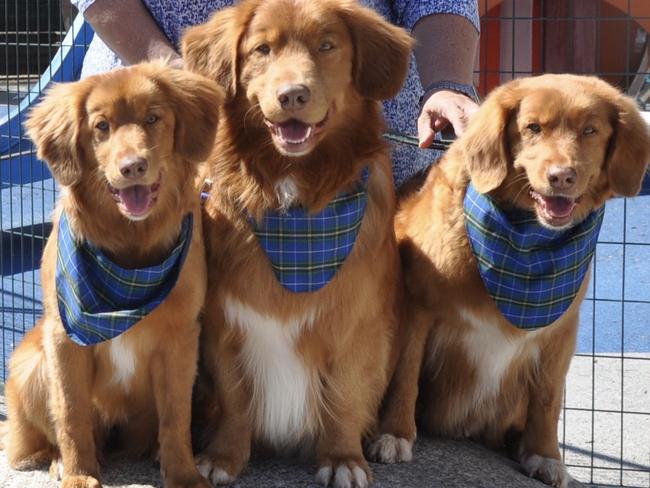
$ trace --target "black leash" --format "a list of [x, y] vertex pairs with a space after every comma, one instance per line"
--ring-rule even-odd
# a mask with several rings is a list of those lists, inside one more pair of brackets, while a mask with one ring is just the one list
[[[419, 141], [417, 137], [409, 135], [407, 135], [392, 131], [388, 131], [384, 133], [384, 137], [388, 140], [392, 141], [417, 147], [419, 147]], [[446, 151], [449, 147], [454, 141], [449, 139], [443, 139], [439, 140], [434, 140], [428, 148], [442, 151]]]

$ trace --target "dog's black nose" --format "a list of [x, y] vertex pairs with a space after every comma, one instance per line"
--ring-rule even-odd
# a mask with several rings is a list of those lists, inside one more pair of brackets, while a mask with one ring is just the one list
[[310, 89], [304, 85], [298, 84], [285, 84], [280, 87], [277, 92], [277, 97], [283, 110], [297, 110], [303, 108], [310, 100]]
[[135, 179], [143, 176], [147, 173], [148, 163], [146, 159], [139, 157], [125, 157], [120, 161], [119, 165], [120, 173], [126, 178], [131, 179]]
[[547, 173], [547, 177], [550, 184], [553, 189], [562, 190], [566, 190], [571, 188], [575, 185], [577, 178], [577, 174], [574, 168], [557, 166], [551, 166]]

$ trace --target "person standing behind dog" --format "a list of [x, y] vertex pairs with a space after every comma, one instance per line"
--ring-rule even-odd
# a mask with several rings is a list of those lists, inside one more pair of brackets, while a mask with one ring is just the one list
[[[477, 0], [361, 0], [362, 4], [375, 9], [395, 24], [410, 30], [417, 41], [404, 87], [394, 99], [385, 102], [386, 119], [391, 130], [404, 134], [418, 134], [420, 148], [429, 147], [439, 131], [451, 124], [457, 136], [463, 132], [469, 118], [478, 108], [472, 83], [474, 61], [478, 43], [479, 21]], [[209, 0], [201, 2], [185, 2], [177, 0], [71, 0], [97, 32], [88, 50], [82, 71], [83, 77], [126, 65], [157, 58], [170, 58], [173, 65], [183, 66], [177, 48], [182, 32], [187, 27], [205, 22], [214, 11], [234, 4], [236, 0]], [[440, 152], [399, 144], [393, 144], [393, 169], [395, 185], [399, 187], [427, 168], [441, 156]]]

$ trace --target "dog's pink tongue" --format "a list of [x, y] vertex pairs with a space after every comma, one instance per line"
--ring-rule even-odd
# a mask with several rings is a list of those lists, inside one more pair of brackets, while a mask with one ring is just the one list
[[292, 143], [299, 143], [304, 141], [310, 134], [311, 130], [311, 126], [294, 119], [288, 121], [278, 125], [278, 127], [281, 137], [286, 141]]
[[543, 199], [546, 211], [554, 218], [563, 218], [569, 216], [572, 212], [576, 205], [575, 200], [569, 198], [561, 197], [543, 197]]
[[133, 186], [119, 190], [119, 196], [121, 201], [124, 205], [129, 213], [137, 216], [145, 213], [149, 208], [151, 201], [151, 190], [150, 186], [140, 185], [135, 185]]

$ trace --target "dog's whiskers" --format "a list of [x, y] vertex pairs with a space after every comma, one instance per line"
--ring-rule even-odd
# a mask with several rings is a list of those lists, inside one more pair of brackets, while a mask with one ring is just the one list
[[[249, 116], [259, 116], [260, 113], [261, 115], [261, 108], [259, 103], [253, 105], [248, 109], [244, 115], [243, 120], [244, 130], [248, 129], [247, 128], [247, 120]], [[259, 110], [256, 114], [255, 109], [259, 109]]]
[[504, 188], [507, 189], [518, 183], [527, 179], [527, 174], [525, 173], [521, 173], [513, 178], [513, 180], [507, 184]]
[[526, 183], [526, 184], [522, 186], [513, 199], [513, 202], [516, 202], [519, 198], [524, 190], [528, 190], [532, 189], [532, 185], [530, 183]]

